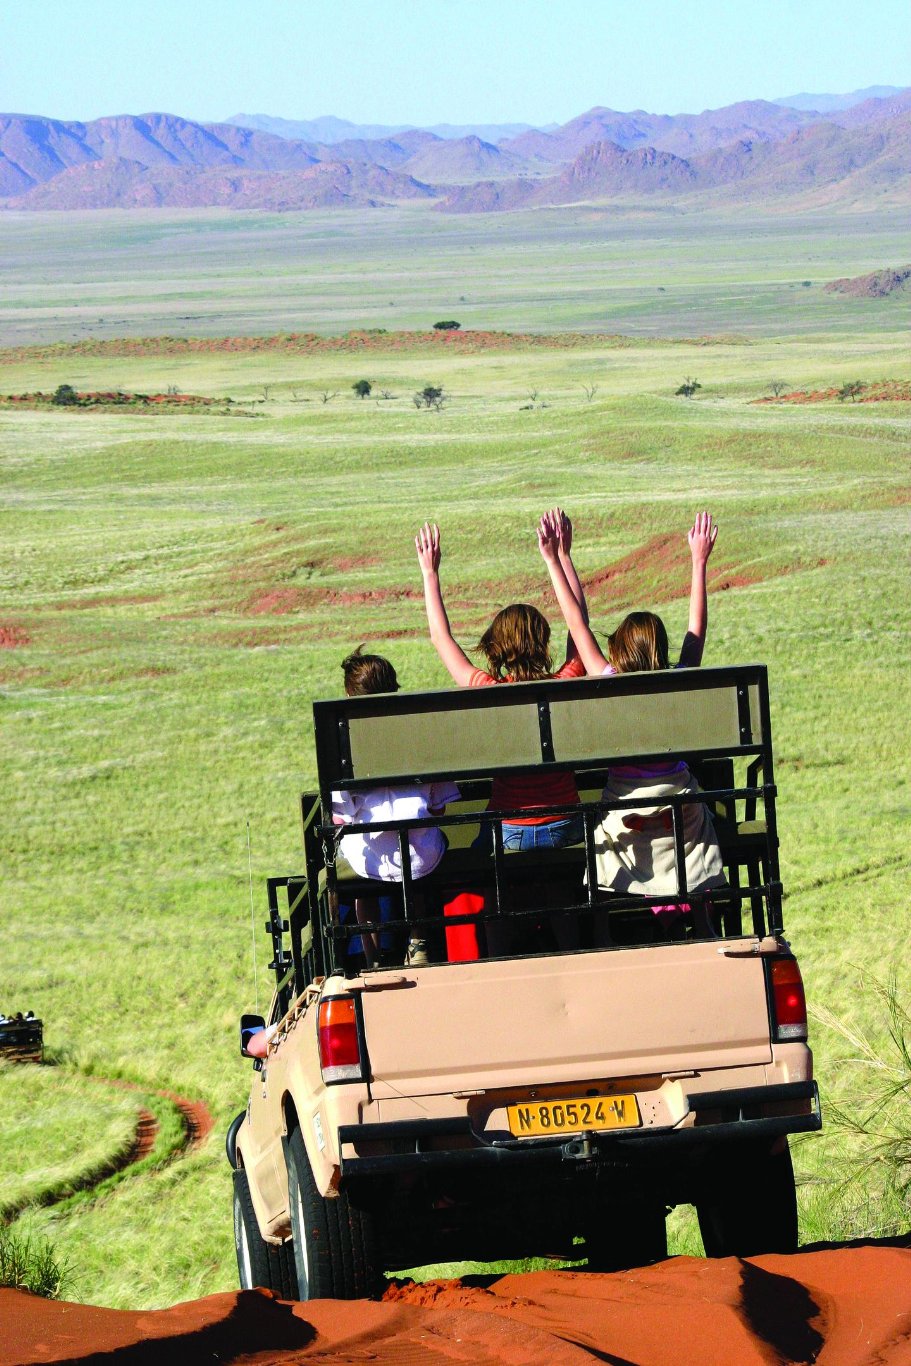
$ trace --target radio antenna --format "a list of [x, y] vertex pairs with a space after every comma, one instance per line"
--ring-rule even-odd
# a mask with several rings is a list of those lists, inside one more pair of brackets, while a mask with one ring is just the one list
[[259, 1007], [256, 945], [255, 922], [255, 915], [253, 889], [252, 857], [250, 823], [248, 817], [246, 824], [250, 907], [252, 950], [254, 986], [256, 1014], [259, 1014]]

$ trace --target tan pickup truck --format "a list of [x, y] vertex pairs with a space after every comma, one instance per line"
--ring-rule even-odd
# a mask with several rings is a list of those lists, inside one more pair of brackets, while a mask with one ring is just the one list
[[[794, 1249], [798, 1221], [787, 1135], [821, 1127], [799, 969], [783, 933], [767, 680], [764, 666], [743, 666], [324, 701], [314, 704], [319, 792], [302, 799], [305, 873], [267, 883], [276, 988], [269, 1021], [244, 1016], [241, 1038], [268, 1024], [268, 1051], [256, 1062], [249, 1102], [228, 1131], [240, 1281], [301, 1298], [366, 1296], [381, 1286], [383, 1273], [429, 1263], [552, 1255], [607, 1270], [653, 1261], [666, 1254], [665, 1215], [678, 1203], [694, 1204], [708, 1256]], [[437, 819], [450, 844], [436, 872], [416, 882], [410, 878], [407, 830], [394, 824], [405, 869], [404, 883], [381, 886], [357, 877], [339, 856], [340, 827], [331, 822], [331, 792], [446, 779], [457, 783], [462, 797]], [[676, 891], [653, 898], [599, 888], [596, 846], [608, 802], [602, 793], [611, 766], [652, 765], [680, 759], [699, 780], [702, 791], [666, 798], [660, 810], [676, 853]], [[545, 772], [555, 767], [575, 772], [586, 838], [573, 848], [515, 853], [503, 850], [501, 811], [486, 810], [494, 775]], [[727, 882], [709, 894], [686, 887], [683, 808], [695, 800], [711, 811]], [[406, 946], [417, 937], [426, 942], [426, 962], [407, 964]]]

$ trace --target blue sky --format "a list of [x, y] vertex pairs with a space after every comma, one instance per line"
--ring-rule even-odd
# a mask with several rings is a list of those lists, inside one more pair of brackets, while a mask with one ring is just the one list
[[358, 122], [433, 124], [439, 122], [563, 122], [596, 104], [665, 113], [694, 112], [746, 99], [911, 83], [911, 4], [902, 0], [645, 0], [252, 0], [0, 0], [0, 110], [85, 120], [108, 114], [166, 111], [209, 122], [243, 111], [297, 119], [332, 114]]

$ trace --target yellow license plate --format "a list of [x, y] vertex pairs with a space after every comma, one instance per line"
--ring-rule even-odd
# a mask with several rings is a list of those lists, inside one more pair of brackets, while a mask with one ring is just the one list
[[635, 1127], [640, 1124], [638, 1103], [635, 1095], [616, 1095], [521, 1103], [507, 1107], [508, 1123], [511, 1134], [516, 1137], [537, 1137], [579, 1132], [585, 1130], [602, 1130]]

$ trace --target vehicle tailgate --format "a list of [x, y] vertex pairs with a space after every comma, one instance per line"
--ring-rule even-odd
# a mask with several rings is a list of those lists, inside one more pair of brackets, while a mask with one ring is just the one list
[[771, 1061], [770, 1028], [763, 962], [745, 943], [741, 955], [726, 956], [717, 940], [635, 949], [403, 969], [372, 986], [363, 978], [363, 1021], [374, 1097], [431, 1094], [448, 1091], [761, 1064]]

